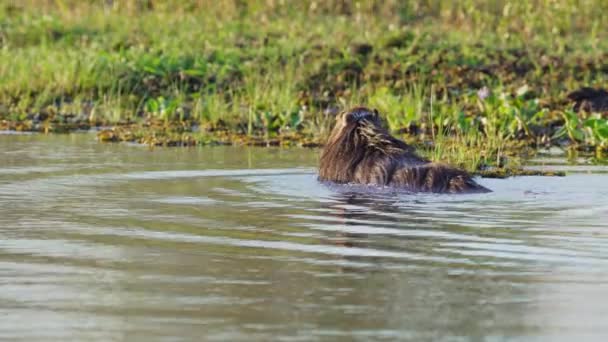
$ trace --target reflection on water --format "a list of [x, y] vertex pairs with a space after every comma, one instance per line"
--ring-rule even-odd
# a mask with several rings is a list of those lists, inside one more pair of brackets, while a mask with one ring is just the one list
[[[470, 339], [515, 337], [542, 340], [581, 338], [601, 340], [608, 335], [606, 296], [608, 292], [608, 168], [595, 166], [591, 174], [584, 167], [564, 178], [523, 177], [505, 180], [480, 180], [495, 192], [478, 195], [416, 195], [358, 186], [332, 186], [316, 183], [317, 150], [230, 148], [170, 149], [149, 150], [136, 145], [97, 145], [89, 135], [51, 136], [0, 136], [0, 338], [101, 340], [174, 339], [266, 340], [279, 338], [296, 340], [407, 339]], [[552, 164], [547, 157], [540, 164]]]

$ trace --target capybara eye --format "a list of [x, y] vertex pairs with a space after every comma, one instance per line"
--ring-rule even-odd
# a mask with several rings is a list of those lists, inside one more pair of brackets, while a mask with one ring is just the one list
[[354, 116], [352, 112], [345, 112], [344, 115], [344, 121], [347, 123], [351, 123], [355, 121], [356, 121], [356, 119], [355, 114]]

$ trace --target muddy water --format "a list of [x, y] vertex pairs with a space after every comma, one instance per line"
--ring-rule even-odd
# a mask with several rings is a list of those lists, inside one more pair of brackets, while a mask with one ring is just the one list
[[149, 150], [141, 146], [97, 144], [89, 134], [63, 136], [32, 136], [0, 135], [0, 339], [23, 340], [335, 340], [465, 340], [517, 338], [528, 340], [605, 340], [608, 335], [608, 168], [599, 166], [563, 166], [559, 160], [545, 157], [536, 161], [539, 166], [550, 165], [571, 171], [566, 178], [525, 177], [505, 180], [479, 180], [494, 191], [490, 194], [455, 196], [397, 194], [386, 190], [324, 186], [314, 179], [318, 151], [300, 149], [206, 148]]

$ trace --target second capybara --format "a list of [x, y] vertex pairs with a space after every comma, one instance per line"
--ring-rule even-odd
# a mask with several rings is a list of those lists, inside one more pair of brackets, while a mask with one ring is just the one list
[[608, 93], [605, 89], [586, 87], [584, 87], [579, 89], [568, 94], [568, 99], [574, 103], [574, 111], [600, 112], [604, 112], [608, 111]]

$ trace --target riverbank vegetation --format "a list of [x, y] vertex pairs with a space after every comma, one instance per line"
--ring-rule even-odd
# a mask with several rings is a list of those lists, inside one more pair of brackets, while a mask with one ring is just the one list
[[425, 149], [430, 158], [459, 164], [473, 171], [486, 166], [516, 165], [519, 157], [532, 154], [540, 147], [559, 146], [593, 153], [600, 160], [608, 147], [608, 94], [600, 90], [608, 85], [608, 2], [598, 0], [394, 1], [316, 1], [258, 0], [208, 1], [129, 0], [121, 1], [31, 0], [0, 3], [0, 129], [58, 132], [97, 128], [101, 141], [134, 141], [155, 145], [251, 144], [258, 145], [316, 146], [323, 143], [337, 111], [360, 103], [380, 109], [393, 133]]

